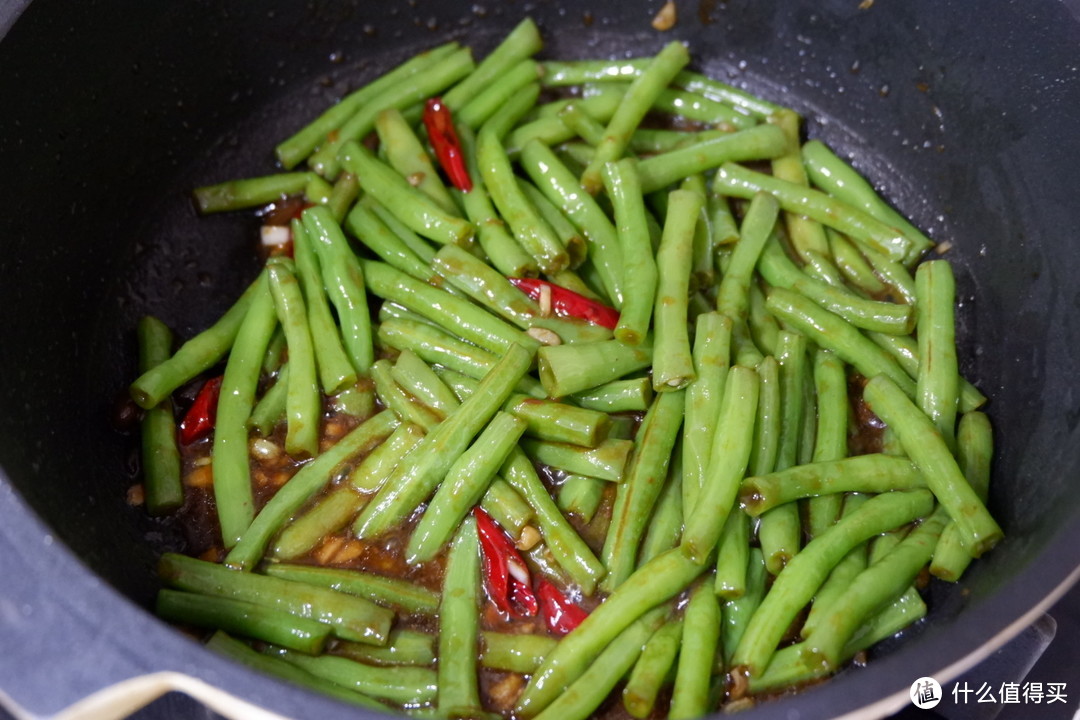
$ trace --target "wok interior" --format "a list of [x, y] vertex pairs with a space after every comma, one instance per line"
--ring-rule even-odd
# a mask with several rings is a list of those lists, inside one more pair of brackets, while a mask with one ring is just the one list
[[141, 314], [156, 314], [184, 338], [203, 328], [226, 308], [256, 271], [256, 226], [247, 213], [198, 219], [186, 196], [192, 186], [272, 171], [270, 148], [350, 87], [447, 37], [460, 39], [483, 54], [527, 11], [545, 31], [547, 57], [635, 56], [653, 53], [670, 38], [687, 40], [697, 68], [803, 112], [808, 132], [849, 158], [917, 225], [953, 247], [947, 252], [958, 276], [963, 370], [989, 397], [998, 450], [990, 505], [1008, 540], [969, 570], [962, 589], [933, 585], [930, 618], [870, 667], [803, 696], [804, 703], [874, 699], [882, 690], [855, 680], [901, 670], [892, 692], [908, 684], [912, 657], [958, 658], [1036, 602], [1078, 564], [1080, 517], [1077, 367], [1080, 246], [1070, 237], [1080, 215], [1072, 195], [1080, 146], [1073, 109], [1080, 105], [1078, 20], [1058, 3], [982, 8], [976, 19], [965, 2], [880, 3], [862, 11], [853, 3], [680, 2], [680, 22], [670, 34], [650, 29], [654, 3], [590, 1], [564, 4], [424, 2], [386, 6], [366, 3], [113, 4], [34, 2], [0, 46], [2, 196], [11, 202], [0, 221], [0, 297], [3, 301], [1, 464], [27, 502], [89, 567], [138, 604], [148, 606], [157, 587], [152, 566], [161, 549], [179, 547], [180, 537], [168, 521], [151, 521], [124, 499], [134, 481], [133, 440], [112, 430], [108, 420], [114, 398], [134, 376], [134, 325]]

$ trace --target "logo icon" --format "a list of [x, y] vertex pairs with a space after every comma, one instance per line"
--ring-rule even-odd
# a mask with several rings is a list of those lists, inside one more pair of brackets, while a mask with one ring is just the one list
[[923, 677], [916, 680], [911, 686], [909, 695], [912, 703], [917, 707], [921, 709], [930, 709], [936, 707], [940, 702], [942, 698], [942, 689], [939, 683], [933, 677]]

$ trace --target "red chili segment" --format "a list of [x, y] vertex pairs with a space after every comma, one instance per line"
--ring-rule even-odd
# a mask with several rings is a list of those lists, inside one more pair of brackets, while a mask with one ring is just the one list
[[464, 192], [472, 191], [472, 182], [468, 172], [463, 151], [453, 123], [450, 109], [442, 103], [440, 98], [436, 97], [427, 101], [423, 115], [423, 119], [432, 147], [441, 166], [453, 185]]
[[489, 597], [499, 610], [513, 617], [534, 616], [538, 610], [538, 602], [531, 588], [530, 576], [528, 568], [509, 537], [501, 527], [481, 507], [475, 507], [472, 512], [476, 518], [481, 550], [485, 587]]
[[568, 599], [548, 580], [542, 578], [538, 581], [537, 592], [539, 597], [541, 613], [549, 630], [554, 633], [560, 635], [567, 634], [580, 625], [588, 615], [586, 611]]
[[181, 443], [185, 445], [190, 444], [208, 435], [214, 428], [216, 417], [216, 411], [223, 377], [219, 376], [206, 381], [200, 389], [193, 403], [188, 410], [180, 424], [179, 435]]
[[534, 278], [516, 278], [512, 277], [508, 280], [533, 300], [538, 300], [541, 294], [541, 287], [550, 288], [552, 308], [558, 315], [578, 318], [611, 329], [615, 328], [619, 321], [619, 314], [617, 310], [583, 296], [573, 291], [546, 281]]

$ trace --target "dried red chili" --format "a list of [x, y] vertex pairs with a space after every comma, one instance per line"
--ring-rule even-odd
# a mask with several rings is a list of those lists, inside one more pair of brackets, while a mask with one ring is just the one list
[[574, 317], [612, 329], [618, 325], [619, 315], [617, 310], [583, 296], [573, 291], [546, 281], [534, 278], [516, 278], [512, 277], [508, 280], [533, 300], [539, 300], [543, 286], [550, 289], [552, 308], [558, 315]]
[[540, 605], [540, 611], [549, 630], [554, 633], [560, 635], [567, 634], [580, 625], [588, 615], [586, 611], [563, 595], [554, 584], [544, 578], [540, 578], [537, 585], [537, 593]]
[[473, 186], [468, 171], [463, 150], [452, 121], [451, 110], [436, 96], [427, 101], [423, 115], [423, 119], [432, 147], [441, 166], [453, 185], [464, 192], [470, 192]]
[[510, 538], [502, 528], [481, 507], [475, 507], [472, 512], [476, 518], [483, 564], [485, 588], [490, 598], [497, 608], [513, 617], [534, 616], [538, 610], [538, 602], [532, 590], [529, 570]]
[[190, 444], [208, 435], [214, 428], [216, 417], [216, 411], [223, 377], [219, 376], [206, 381], [200, 389], [194, 401], [188, 410], [180, 424], [179, 435], [181, 443], [185, 445]]

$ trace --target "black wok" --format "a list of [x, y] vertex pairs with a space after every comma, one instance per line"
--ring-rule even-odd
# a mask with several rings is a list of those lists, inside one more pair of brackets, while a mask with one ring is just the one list
[[[180, 535], [169, 521], [151, 521], [124, 499], [136, 477], [130, 439], [109, 426], [113, 400], [134, 374], [133, 329], [139, 315], [153, 313], [187, 336], [217, 317], [256, 270], [254, 227], [246, 215], [196, 219], [185, 193], [194, 185], [271, 170], [268, 148], [349, 87], [423, 48], [454, 36], [485, 52], [523, 14], [533, 15], [546, 33], [549, 57], [651, 54], [672, 37], [688, 41], [699, 68], [801, 111], [810, 131], [853, 161], [901, 210], [938, 240], [949, 241], [960, 288], [964, 370], [989, 396], [999, 446], [990, 505], [1008, 533], [1005, 543], [971, 568], [961, 587], [931, 586], [931, 615], [868, 664], [796, 696], [765, 705], [746, 717], [823, 717], [864, 709], [876, 716], [899, 706], [917, 676], [951, 677], [1033, 620], [1076, 576], [1080, 561], [1080, 259], [1080, 201], [1080, 6], [1075, 2], [883, 2], [860, 9], [857, 0], [771, 3], [754, 0], [681, 0], [679, 25], [666, 35], [649, 28], [659, 2], [596, 0], [516, 2], [136, 2], [8, 2], [0, 10], [0, 160], [0, 538], [0, 702], [47, 716], [110, 684], [149, 674], [216, 702], [213, 687], [288, 717], [356, 717], [356, 711], [247, 671], [209, 653], [146, 612], [155, 590], [153, 564], [160, 549], [180, 547]], [[126, 695], [134, 708], [157, 687], [138, 683]]]

